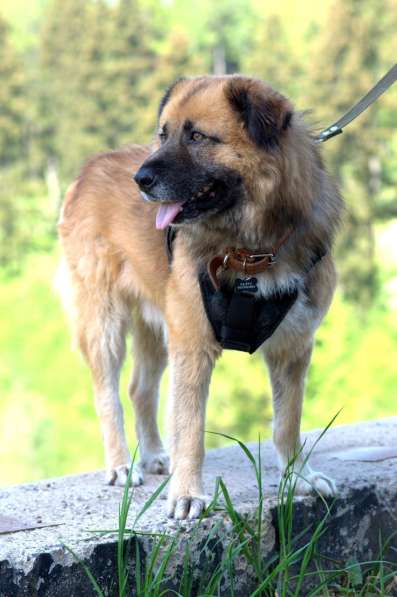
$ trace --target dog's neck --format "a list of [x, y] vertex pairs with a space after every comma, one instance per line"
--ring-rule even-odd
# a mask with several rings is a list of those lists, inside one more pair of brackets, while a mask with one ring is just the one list
[[[276, 285], [280, 279], [286, 280], [298, 277], [308, 270], [319, 254], [323, 255], [330, 249], [332, 237], [327, 230], [318, 225], [313, 204], [312, 213], [303, 213], [292, 206], [288, 208], [285, 202], [277, 202], [283, 206], [283, 211], [272, 206], [260, 210], [257, 206], [251, 210], [245, 205], [243, 210], [234, 209], [229, 212], [205, 221], [198, 222], [193, 226], [183, 226], [180, 231], [186, 247], [199, 271], [207, 267], [215, 256], [225, 254], [227, 248], [246, 249], [256, 252], [266, 252], [280, 246], [275, 264], [261, 275]], [[287, 233], [286, 242], [282, 240]]]
[[199, 222], [193, 226], [183, 227], [181, 231], [190, 252], [195, 259], [209, 259], [215, 254], [222, 254], [227, 247], [242, 248], [256, 252], [266, 251], [283, 244], [283, 240], [286, 234], [290, 235], [291, 230], [299, 229], [300, 223], [294, 215], [284, 213], [277, 217], [271, 210], [260, 212], [256, 209], [251, 215], [249, 208], [244, 210], [233, 210], [221, 216]]

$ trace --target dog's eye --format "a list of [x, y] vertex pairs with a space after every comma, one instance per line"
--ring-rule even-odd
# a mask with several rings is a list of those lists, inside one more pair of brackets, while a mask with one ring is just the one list
[[166, 141], [167, 137], [167, 132], [164, 130], [160, 130], [158, 134], [158, 136], [160, 140], [162, 143]]
[[197, 131], [192, 131], [190, 138], [192, 141], [197, 142], [204, 140], [205, 136], [205, 135]]

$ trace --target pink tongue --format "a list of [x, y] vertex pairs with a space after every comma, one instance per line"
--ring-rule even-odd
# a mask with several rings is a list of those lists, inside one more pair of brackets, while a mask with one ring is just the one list
[[164, 204], [160, 206], [157, 212], [156, 219], [156, 229], [162, 230], [166, 228], [175, 218], [179, 212], [183, 210], [183, 205], [180, 203], [171, 203], [169, 204]]

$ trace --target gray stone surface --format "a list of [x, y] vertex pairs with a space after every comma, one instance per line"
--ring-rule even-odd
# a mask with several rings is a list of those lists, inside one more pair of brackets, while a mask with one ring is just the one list
[[[37, 483], [1, 488], [0, 493], [0, 525], [6, 532], [0, 533], [0, 597], [90, 596], [95, 594], [81, 566], [64, 546], [71, 548], [79, 558], [88, 564], [104, 589], [106, 595], [116, 595], [115, 575], [117, 538], [115, 534], [101, 536], [94, 531], [117, 529], [119, 504], [123, 493], [122, 488], [105, 486], [103, 472], [45, 480]], [[352, 557], [362, 560], [377, 558], [379, 548], [379, 531], [386, 540], [397, 528], [397, 417], [385, 420], [330, 429], [316, 447], [311, 459], [311, 465], [337, 480], [339, 494], [333, 505], [332, 523], [320, 543], [321, 552], [343, 562]], [[233, 446], [208, 452], [204, 470], [206, 492], [211, 495], [218, 475], [224, 479], [237, 510], [242, 514], [252, 515], [257, 504], [257, 489], [252, 468], [241, 448]], [[182, 554], [185, 541], [193, 535], [198, 555], [210, 529], [219, 524], [217, 533], [222, 539], [206, 549], [215, 552], [214, 561], [219, 558], [231, 531], [225, 514], [220, 512], [203, 521], [197, 531], [195, 523], [166, 520], [165, 499], [158, 499], [139, 522], [137, 528], [144, 532], [174, 532], [183, 529], [179, 539]], [[276, 515], [278, 480], [275, 453], [270, 442], [264, 442], [261, 447], [264, 487], [266, 498], [264, 513], [265, 538], [262, 548], [263, 558], [269, 558], [277, 552], [278, 538]], [[295, 499], [295, 530], [296, 534], [322, 518], [326, 509], [322, 501], [314, 496]], [[151, 474], [142, 487], [135, 489], [128, 524], [132, 525], [133, 519], [163, 478]], [[249, 595], [253, 588], [249, 569], [242, 562], [236, 594]], [[150, 538], [140, 534], [136, 539], [138, 549], [146, 553], [150, 550]], [[312, 445], [320, 432], [305, 434], [307, 447]], [[397, 545], [386, 554], [397, 562]], [[180, 562], [175, 562], [175, 579], [180, 571]], [[202, 565], [200, 559], [195, 565], [198, 574]], [[257, 445], [251, 444], [252, 453], [257, 454]]]

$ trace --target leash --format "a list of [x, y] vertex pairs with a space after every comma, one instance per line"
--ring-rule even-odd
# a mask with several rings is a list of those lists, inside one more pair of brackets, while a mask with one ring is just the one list
[[324, 142], [333, 137], [342, 133], [344, 127], [351, 123], [355, 119], [371, 105], [388, 89], [392, 86], [397, 79], [397, 62], [376, 84], [376, 85], [337, 121], [333, 124], [322, 131], [316, 138], [316, 142], [319, 143]]

